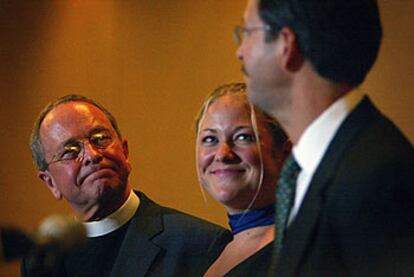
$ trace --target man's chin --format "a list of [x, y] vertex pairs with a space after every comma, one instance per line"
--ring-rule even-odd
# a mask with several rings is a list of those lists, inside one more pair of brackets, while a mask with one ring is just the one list
[[251, 79], [247, 77], [245, 77], [246, 86], [247, 90], [247, 94], [250, 101], [255, 105], [260, 106], [259, 104], [260, 100], [260, 96], [258, 92], [254, 87], [252, 84]]
[[241, 70], [246, 80], [247, 77], [249, 77], [249, 75], [247, 71], [245, 66], [243, 65], [242, 64]]
[[89, 180], [89, 184], [92, 186], [101, 187], [102, 190], [108, 190], [106, 189], [112, 190], [116, 188], [119, 184], [119, 180], [115, 178], [113, 177], [115, 176], [101, 176], [98, 178]]
[[259, 108], [259, 109], [268, 113], [271, 111], [271, 102], [268, 102], [268, 101], [265, 97], [264, 93], [261, 92], [254, 87], [251, 82], [246, 81], [248, 98], [249, 98], [249, 101]]

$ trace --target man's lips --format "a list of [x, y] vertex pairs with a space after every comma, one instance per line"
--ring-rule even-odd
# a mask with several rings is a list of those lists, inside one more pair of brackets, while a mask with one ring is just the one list
[[249, 75], [244, 65], [242, 65], [241, 70], [243, 72], [244, 76], [249, 77]]
[[95, 167], [89, 170], [84, 174], [83, 174], [79, 180], [78, 184], [83, 184], [84, 181], [90, 176], [102, 173], [104, 174], [104, 173], [100, 171], [104, 171], [109, 170], [115, 171], [115, 169], [113, 167], [104, 165], [105, 166], [101, 166]]

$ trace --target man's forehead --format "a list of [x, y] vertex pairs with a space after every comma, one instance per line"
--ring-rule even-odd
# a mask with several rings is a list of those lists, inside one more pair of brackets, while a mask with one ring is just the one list
[[71, 102], [66, 102], [59, 105], [53, 108], [45, 117], [41, 125], [47, 126], [54, 122], [59, 121], [65, 121], [72, 122], [76, 119], [91, 119], [95, 118], [104, 120], [109, 122], [104, 112], [97, 107], [91, 104], [86, 102], [76, 101], [69, 101]]
[[104, 126], [108, 128], [113, 128], [109, 120], [106, 116], [104, 112], [94, 105], [85, 102], [75, 101], [60, 104], [50, 111], [45, 117], [40, 127], [40, 134], [42, 141], [47, 137], [56, 140], [60, 140], [65, 137], [76, 136], [80, 136], [90, 128], [94, 127], [95, 125]]

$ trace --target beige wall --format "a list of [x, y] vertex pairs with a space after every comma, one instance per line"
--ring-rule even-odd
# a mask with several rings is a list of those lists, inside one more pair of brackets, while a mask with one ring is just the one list
[[[124, 135], [128, 138], [133, 169], [131, 178], [133, 186], [144, 191], [157, 201], [226, 226], [225, 211], [211, 200], [204, 204], [199, 188], [194, 167], [194, 146], [193, 119], [205, 95], [220, 83], [242, 80], [239, 63], [234, 56], [235, 46], [231, 38], [232, 27], [240, 23], [245, 1], [191, 0], [168, 0], [112, 1], [108, 0], [70, 1], [12, 1], [0, 0], [0, 110], [2, 127], [0, 131], [1, 146], [0, 193], [0, 224], [13, 224], [32, 231], [44, 217], [54, 212], [71, 212], [64, 203], [55, 201], [37, 177], [32, 165], [28, 143], [32, 123], [40, 110], [47, 102], [59, 96], [74, 92], [96, 99], [110, 109], [117, 117]], [[414, 85], [414, 64], [412, 60], [414, 2], [410, 0], [389, 1], [381, 0], [385, 34], [384, 41], [378, 62], [363, 87], [386, 114], [396, 121], [410, 139], [414, 142], [414, 121], [412, 89]], [[17, 264], [0, 265], [0, 276], [18, 276]]]

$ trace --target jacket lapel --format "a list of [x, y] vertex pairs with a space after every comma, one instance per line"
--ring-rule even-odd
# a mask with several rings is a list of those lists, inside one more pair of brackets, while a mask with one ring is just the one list
[[137, 193], [140, 199], [140, 204], [136, 214], [131, 221], [119, 252], [118, 256], [111, 274], [111, 276], [144, 276], [148, 271], [151, 265], [160, 251], [159, 247], [152, 243], [151, 239], [159, 233], [163, 231], [162, 222], [161, 211], [159, 206], [155, 205], [142, 193]]
[[312, 246], [312, 240], [317, 229], [317, 225], [324, 201], [324, 192], [332, 182], [338, 165], [344, 152], [349, 146], [355, 136], [373, 120], [378, 113], [366, 96], [349, 115], [338, 131], [327, 150], [311, 181], [308, 191], [306, 194], [296, 218], [291, 224], [287, 230], [284, 244], [282, 252], [276, 268], [277, 272], [277, 276], [293, 276], [298, 275], [297, 271], [305, 258], [307, 250]]

